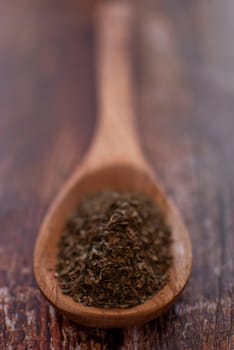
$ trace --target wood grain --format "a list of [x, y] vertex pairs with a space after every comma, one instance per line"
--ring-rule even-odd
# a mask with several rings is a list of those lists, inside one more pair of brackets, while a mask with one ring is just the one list
[[234, 90], [233, 4], [231, 0], [194, 1], [170, 0], [154, 2], [147, 0], [138, 4], [138, 17], [139, 26], [136, 41], [136, 68], [139, 90], [139, 126], [146, 155], [184, 215], [192, 238], [194, 258], [192, 277], [183, 296], [165, 316], [142, 327], [135, 327], [123, 331], [95, 329], [91, 330], [75, 325], [58, 315], [39, 293], [32, 276], [32, 254], [37, 232], [44, 213], [58, 190], [82, 156], [94, 129], [96, 105], [95, 101], [93, 55], [93, 39], [89, 8], [84, 8], [78, 1], [29, 1], [3, 0], [0, 5], [0, 220], [1, 224], [0, 243], [0, 343], [2, 349], [188, 349], [234, 349], [233, 294], [233, 246], [234, 168], [233, 164], [234, 144], [233, 94]]

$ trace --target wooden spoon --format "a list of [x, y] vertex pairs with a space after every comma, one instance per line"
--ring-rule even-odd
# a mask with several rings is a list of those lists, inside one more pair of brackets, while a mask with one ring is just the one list
[[[39, 287], [43, 294], [55, 307], [69, 318], [83, 325], [96, 327], [117, 328], [140, 324], [155, 318], [172, 305], [187, 283], [190, 274], [192, 258], [190, 242], [187, 231], [180, 216], [175, 207], [165, 194], [161, 186], [143, 157], [137, 139], [134, 122], [133, 83], [131, 68], [130, 56], [128, 52], [132, 29], [132, 10], [127, 4], [105, 4], [98, 13], [97, 34], [97, 78], [99, 98], [99, 126], [92, 146], [81, 166], [74, 173], [54, 202], [47, 215], [41, 228], [36, 244], [34, 259], [34, 266], [35, 276]], [[63, 295], [54, 275], [57, 251], [57, 243], [67, 219], [73, 211], [80, 199], [92, 192], [105, 189], [111, 189], [123, 191], [130, 190], [144, 193], [152, 198], [161, 208], [172, 230], [173, 240], [172, 248], [173, 264], [169, 272], [170, 280], [164, 288], [144, 304], [124, 310], [118, 309], [109, 310], [85, 306], [75, 302], [71, 297]]]

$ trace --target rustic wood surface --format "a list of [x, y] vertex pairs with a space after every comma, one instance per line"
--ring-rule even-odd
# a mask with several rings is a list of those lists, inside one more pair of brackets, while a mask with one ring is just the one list
[[96, 104], [93, 35], [90, 12], [93, 5], [89, 2], [74, 1], [2, 0], [0, 4], [0, 256], [0, 349], [161, 349], [230, 349], [234, 349], [233, 292], [233, 275], [234, 149], [234, 45], [234, 6], [232, 0], [180, 0], [138, 1], [138, 26], [134, 48], [138, 93], [139, 128], [143, 147], [146, 155], [183, 214], [191, 235], [194, 258], [192, 277], [180, 300], [161, 318], [143, 326], [120, 330], [89, 329], [75, 325], [56, 313], [40, 294], [33, 277], [32, 266], [33, 249], [39, 226], [48, 207], [60, 187], [80, 160], [90, 141], [95, 126]]

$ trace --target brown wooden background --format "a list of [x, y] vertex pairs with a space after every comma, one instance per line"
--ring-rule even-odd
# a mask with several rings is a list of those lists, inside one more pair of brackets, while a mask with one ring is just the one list
[[56, 313], [40, 294], [33, 278], [32, 265], [33, 247], [40, 223], [52, 199], [81, 158], [90, 141], [95, 125], [96, 102], [93, 33], [90, 13], [93, 5], [89, 1], [55, 0], [0, 0], [0, 349], [129, 349], [169, 349], [173, 350], [190, 349], [234, 349], [233, 291], [234, 209], [234, 2], [230, 0], [144, 0], [134, 4], [138, 9], [138, 25], [134, 50], [138, 89], [139, 130], [145, 154], [181, 210], [189, 229], [193, 246], [194, 260], [191, 279], [183, 295], [174, 307], [161, 318], [144, 326], [123, 330], [88, 329], [71, 323]]

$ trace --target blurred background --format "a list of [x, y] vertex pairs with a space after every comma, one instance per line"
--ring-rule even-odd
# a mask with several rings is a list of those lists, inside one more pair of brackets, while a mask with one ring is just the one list
[[140, 139], [146, 156], [183, 214], [190, 233], [194, 252], [192, 277], [183, 295], [172, 309], [159, 319], [144, 326], [124, 330], [89, 330], [67, 321], [55, 312], [39, 293], [33, 277], [32, 262], [34, 244], [42, 218], [56, 193], [81, 159], [90, 142], [96, 126], [97, 107], [95, 81], [95, 31], [94, 27], [95, 9], [101, 1], [59, 0], [0, 0], [0, 349], [210, 349], [234, 349], [233, 295], [234, 287], [233, 274], [234, 140], [234, 2], [230, 0], [158, 0], [130, 1], [136, 10], [136, 25], [132, 48], [132, 56], [136, 79], [138, 126]]

